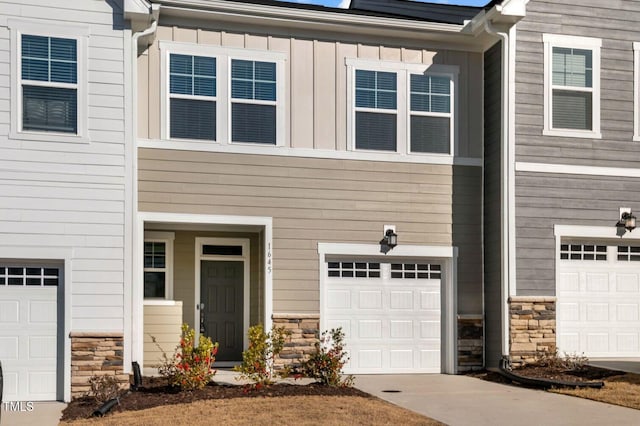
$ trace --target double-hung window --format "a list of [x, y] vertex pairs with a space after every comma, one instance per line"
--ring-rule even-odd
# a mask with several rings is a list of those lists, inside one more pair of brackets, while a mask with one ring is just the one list
[[87, 28], [71, 26], [69, 27], [45, 26], [28, 21], [9, 19], [13, 44], [12, 51], [12, 113], [11, 136], [15, 138], [30, 138], [39, 140], [76, 141], [87, 136], [86, 115], [86, 84], [85, 77]]
[[390, 151], [396, 152], [397, 146], [397, 73], [391, 72], [356, 69], [355, 74], [355, 149]]
[[232, 142], [243, 142], [276, 145], [276, 120], [277, 94], [276, 63], [236, 59], [231, 59], [231, 126]]
[[161, 136], [165, 139], [189, 141], [209, 141], [221, 144], [249, 144], [267, 146], [284, 146], [285, 129], [284, 90], [284, 66], [286, 54], [276, 52], [170, 42], [160, 42], [164, 72], [162, 73], [164, 94], [161, 108], [165, 123]]
[[443, 76], [420, 74], [410, 74], [410, 151], [414, 153], [436, 153], [449, 154], [451, 150], [452, 118], [451, 108], [452, 80], [449, 76]]
[[174, 234], [170, 232], [146, 232], [145, 235], [143, 260], [144, 258], [144, 298], [151, 299], [170, 299], [173, 297], [172, 292], [172, 280], [173, 246]]
[[170, 138], [198, 139], [216, 141], [216, 113], [217, 103], [216, 58], [190, 55], [171, 54], [169, 75], [170, 133]]
[[346, 62], [349, 77], [348, 86], [351, 110], [346, 118], [349, 138], [349, 149], [357, 151], [377, 151], [407, 155], [451, 156], [454, 152], [456, 132], [455, 113], [455, 93], [458, 71], [457, 66], [378, 61], [348, 58]]
[[559, 136], [600, 138], [600, 39], [545, 34], [543, 38], [545, 59], [545, 121], [544, 134]]

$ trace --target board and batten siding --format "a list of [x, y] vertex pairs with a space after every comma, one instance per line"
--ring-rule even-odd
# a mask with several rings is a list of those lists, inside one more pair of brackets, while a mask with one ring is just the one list
[[[640, 2], [628, 0], [605, 1], [593, 0], [532, 0], [527, 5], [527, 16], [517, 24], [516, 81], [516, 161], [615, 167], [637, 167], [640, 156], [637, 141], [633, 141], [634, 87], [633, 42], [640, 41], [636, 25], [640, 20]], [[602, 139], [588, 139], [565, 137], [542, 136], [544, 113], [544, 78], [543, 33], [601, 38], [601, 127]]]
[[[0, 246], [8, 249], [21, 248], [65, 248], [73, 250], [71, 281], [64, 284], [72, 291], [71, 323], [73, 331], [122, 331], [124, 327], [124, 311], [123, 307], [125, 191], [124, 36], [121, 3], [95, 0], [79, 2], [22, 0], [18, 2], [0, 1]], [[13, 18], [38, 22], [45, 29], [49, 23], [82, 25], [88, 27], [88, 133], [90, 141], [86, 143], [60, 143], [54, 137], [46, 141], [9, 139], [11, 107], [10, 70], [11, 47], [8, 20]]]
[[412, 47], [389, 45], [381, 39], [378, 44], [352, 43], [328, 38], [320, 33], [317, 38], [300, 38], [266, 35], [262, 33], [225, 31], [197, 28], [182, 28], [165, 25], [161, 23], [157, 30], [156, 41], [138, 58], [139, 111], [138, 138], [156, 140], [161, 139], [161, 60], [158, 42], [162, 40], [208, 45], [265, 50], [285, 53], [287, 58], [285, 68], [286, 147], [344, 151], [347, 147], [347, 76], [345, 58], [355, 58], [399, 62], [454, 65], [459, 67], [458, 108], [458, 155], [462, 157], [480, 158], [482, 149], [478, 136], [482, 130], [482, 116], [476, 112], [482, 107], [482, 54], [450, 50], [434, 50], [426, 46]]
[[484, 53], [484, 73], [485, 77], [484, 86], [484, 185], [483, 189], [484, 249], [484, 294], [485, 334], [485, 366], [490, 367], [496, 367], [502, 353], [501, 346], [501, 290], [502, 282], [501, 258], [502, 254], [501, 243], [501, 133], [502, 114], [501, 110], [502, 76], [502, 47], [500, 41]]
[[518, 213], [516, 221], [517, 251], [517, 272], [518, 294], [535, 296], [544, 295], [555, 296], [555, 248], [554, 225], [574, 225], [614, 227], [619, 214], [618, 207], [632, 207], [634, 211], [640, 206], [640, 179], [634, 178], [537, 173], [517, 172], [516, 179], [518, 190], [516, 197], [516, 206]]
[[[479, 168], [471, 167], [342, 160], [169, 150], [140, 148], [138, 152], [139, 182], [139, 211], [160, 212], [273, 217], [273, 251], [274, 267], [273, 284], [274, 312], [318, 313], [319, 309], [319, 279], [317, 242], [376, 243], [380, 240], [384, 224], [396, 224], [400, 244], [435, 245], [449, 246], [456, 241], [461, 247], [461, 262], [477, 267], [459, 268], [459, 295], [461, 308], [470, 313], [479, 313], [481, 309], [481, 258], [479, 240], [480, 223], [473, 220], [474, 214], [462, 215], [460, 229], [453, 225], [452, 204], [473, 211], [479, 210]], [[454, 181], [462, 199], [453, 195]], [[461, 230], [454, 237], [451, 228]]]

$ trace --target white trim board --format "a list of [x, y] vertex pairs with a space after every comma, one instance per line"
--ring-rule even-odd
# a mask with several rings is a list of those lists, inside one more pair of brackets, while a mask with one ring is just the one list
[[369, 256], [388, 259], [414, 257], [420, 257], [441, 260], [443, 265], [442, 291], [441, 296], [443, 301], [442, 312], [442, 322], [444, 330], [442, 341], [442, 372], [449, 374], [457, 374], [457, 263], [458, 251], [457, 247], [445, 246], [419, 246], [403, 245], [397, 246], [386, 254], [380, 253], [380, 244], [362, 244], [326, 243], [318, 242], [320, 284], [319, 285], [320, 315], [320, 330], [326, 330], [325, 316], [325, 306], [326, 302], [324, 295], [327, 272], [326, 257], [334, 255]]
[[633, 42], [634, 62], [634, 80], [633, 78], [634, 86], [634, 132], [633, 141], [640, 141], [640, 72], [640, 42]]
[[532, 172], [558, 174], [568, 174], [617, 177], [640, 177], [640, 168], [622, 168], [610, 167], [588, 166], [576, 165], [558, 164], [523, 162], [516, 162], [516, 171], [525, 172]]

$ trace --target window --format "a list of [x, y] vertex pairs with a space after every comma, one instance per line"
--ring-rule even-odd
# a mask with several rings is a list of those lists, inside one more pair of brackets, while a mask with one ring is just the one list
[[284, 86], [283, 82], [285, 53], [210, 46], [204, 46], [170, 42], [160, 42], [164, 72], [162, 76], [164, 93], [162, 107], [166, 123], [163, 127], [163, 139], [185, 139], [190, 141], [213, 142], [224, 144], [235, 143], [246, 143], [256, 145], [277, 146], [284, 145], [285, 130], [284, 125]]
[[391, 278], [410, 279], [441, 279], [441, 265], [432, 264], [396, 263], [391, 263]]
[[355, 90], [356, 138], [355, 143], [356, 149], [364, 149], [388, 151], [396, 151], [397, 141], [397, 73], [362, 70], [355, 70]]
[[560, 260], [586, 260], [607, 261], [607, 246], [603, 245], [566, 243], [567, 244], [561, 244], [560, 249]]
[[454, 66], [400, 63], [354, 59], [346, 59], [349, 75], [353, 76], [348, 80], [352, 111], [348, 116], [348, 126], [351, 143], [349, 149], [375, 151], [394, 152], [399, 154], [434, 155], [453, 155], [455, 143], [455, 91], [458, 68]]
[[86, 64], [86, 41], [89, 32], [85, 27], [68, 26], [60, 27], [10, 19], [9, 24], [12, 36], [12, 110], [17, 113], [12, 115], [11, 138], [27, 138], [37, 140], [54, 140], [60, 142], [76, 141], [86, 139], [87, 135], [86, 114], [87, 109], [85, 72]]
[[187, 55], [170, 54], [170, 75], [169, 79], [170, 105], [170, 138], [178, 138], [216, 140], [216, 58]]
[[545, 62], [545, 119], [544, 134], [548, 135], [578, 137], [600, 138], [600, 39], [545, 34], [543, 37]]
[[172, 270], [173, 246], [174, 234], [169, 232], [145, 232], [144, 251], [144, 298], [153, 299], [170, 299], [173, 297], [172, 292]]
[[329, 261], [327, 264], [327, 273], [329, 277], [356, 278], [380, 278], [381, 271], [380, 262], [374, 262], [344, 261]]
[[634, 58], [634, 132], [633, 141], [640, 141], [640, 42], [633, 42]]
[[424, 153], [439, 153], [448, 154], [451, 150], [451, 79], [444, 76], [439, 76], [411, 74], [410, 79], [410, 151]]
[[23, 266], [0, 266], [0, 286], [58, 286], [60, 281], [60, 269], [55, 267]]
[[232, 59], [231, 87], [232, 107], [232, 142], [245, 142], [269, 144], [276, 145], [276, 101], [277, 95], [276, 64], [272, 62], [264, 62]]

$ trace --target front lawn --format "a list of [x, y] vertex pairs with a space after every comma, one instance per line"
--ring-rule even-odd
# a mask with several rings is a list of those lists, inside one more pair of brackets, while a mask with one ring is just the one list
[[631, 373], [622, 373], [622, 374], [605, 378], [602, 380], [606, 385], [600, 389], [553, 389], [552, 392], [575, 396], [602, 402], [618, 405], [640, 410], [640, 375]]

